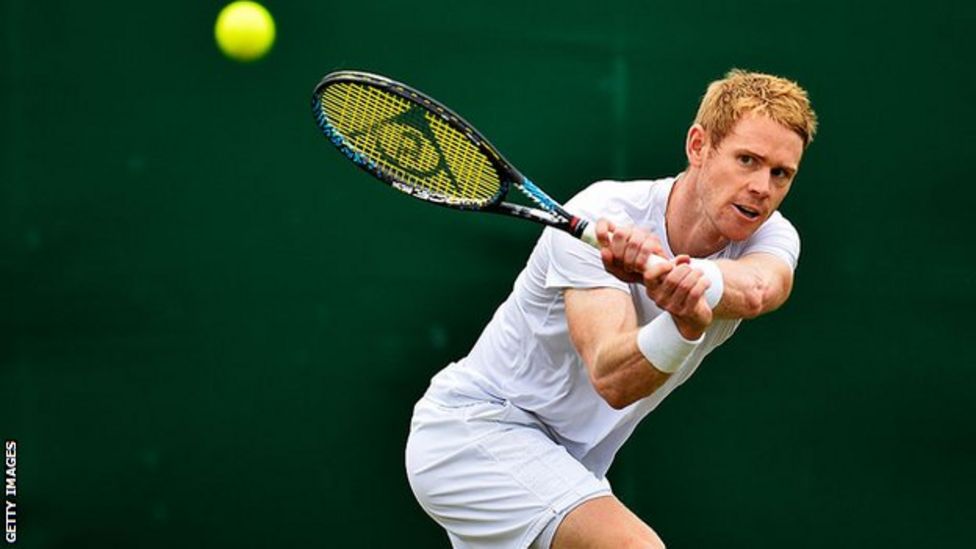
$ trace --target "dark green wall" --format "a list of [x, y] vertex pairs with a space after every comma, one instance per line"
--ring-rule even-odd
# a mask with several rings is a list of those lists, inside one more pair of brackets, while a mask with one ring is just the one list
[[782, 210], [799, 227], [804, 245], [794, 296], [782, 311], [749, 323], [646, 422], [623, 450], [611, 476], [619, 495], [674, 547], [971, 547], [976, 440], [971, 312], [976, 305], [971, 239], [975, 77], [972, 35], [976, 12], [968, 2], [635, 1], [569, 2], [270, 2], [280, 37], [270, 56], [257, 64], [237, 65], [218, 55], [211, 29], [221, 2], [134, 3], [3, 0], [0, 5], [0, 437], [19, 440], [19, 534], [22, 547], [447, 547], [444, 536], [411, 499], [401, 455], [412, 406], [434, 372], [466, 351], [511, 285], [540, 229], [514, 220], [456, 213], [403, 198], [353, 168], [317, 133], [308, 111], [308, 96], [321, 75], [336, 68], [365, 68], [405, 80], [462, 112], [521, 169], [562, 200], [597, 178], [657, 178], [683, 169], [682, 138], [706, 84], [734, 66], [784, 74], [808, 87], [823, 127]]

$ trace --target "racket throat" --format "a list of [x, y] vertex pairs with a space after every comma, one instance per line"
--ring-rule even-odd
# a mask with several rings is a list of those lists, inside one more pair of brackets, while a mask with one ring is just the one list
[[566, 219], [552, 213], [534, 208], [513, 203], [506, 202], [502, 202], [493, 207], [482, 210], [482, 211], [512, 216], [524, 219], [548, 226], [552, 226], [566, 230], [568, 221]]

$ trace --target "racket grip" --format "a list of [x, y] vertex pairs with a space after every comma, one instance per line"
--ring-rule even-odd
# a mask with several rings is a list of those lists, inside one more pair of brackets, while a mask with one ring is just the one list
[[[585, 227], [580, 237], [582, 241], [600, 250], [601, 246], [596, 234], [595, 223], [588, 223]], [[652, 254], [649, 257], [646, 265], [649, 266], [665, 262], [669, 261], [668, 260], [660, 256]], [[613, 235], [611, 232], [608, 236], [612, 239]]]

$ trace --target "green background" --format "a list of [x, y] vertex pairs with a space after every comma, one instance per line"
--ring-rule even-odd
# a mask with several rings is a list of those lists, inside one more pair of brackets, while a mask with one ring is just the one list
[[644, 423], [619, 455], [611, 476], [619, 496], [673, 547], [972, 547], [976, 438], [971, 313], [976, 303], [970, 235], [976, 84], [972, 38], [976, 9], [963, 0], [916, 3], [773, 0], [657, 2], [267, 2], [278, 23], [279, 39], [268, 58], [247, 66], [224, 59], [214, 47], [212, 27], [220, 1], [151, 3], [2, 0], [0, 4], [0, 437], [19, 441], [19, 545], [25, 547], [447, 547], [446, 538], [412, 500], [401, 461], [411, 409], [433, 373], [466, 352], [518, 274], [540, 228], [509, 219], [459, 213], [409, 200], [359, 172], [318, 135], [308, 110], [310, 90], [323, 74], [340, 67], [371, 70], [404, 80], [455, 108], [494, 142], [521, 170], [562, 201], [598, 178], [658, 178], [683, 169], [682, 139], [706, 84], [734, 66], [786, 75], [808, 88], [822, 124], [783, 211], [800, 230], [804, 245], [793, 298], [781, 312], [748, 323]]

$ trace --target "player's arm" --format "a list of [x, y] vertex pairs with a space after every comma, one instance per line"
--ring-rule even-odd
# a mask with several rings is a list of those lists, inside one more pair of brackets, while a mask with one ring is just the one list
[[637, 345], [637, 325], [636, 312], [629, 294], [615, 288], [595, 288], [591, 289], [567, 289], [564, 294], [568, 327], [571, 339], [586, 365], [593, 386], [609, 405], [618, 409], [651, 394], [667, 380], [669, 375], [651, 366], [641, 353]]
[[629, 294], [614, 288], [595, 288], [582, 290], [569, 288], [565, 291], [566, 307], [566, 321], [569, 325], [569, 335], [587, 368], [594, 388], [609, 405], [619, 409], [652, 393], [671, 376], [655, 368], [644, 358], [637, 346], [637, 315]]
[[734, 260], [723, 259], [714, 261], [721, 271], [724, 284], [724, 289], [721, 300], [714, 311], [715, 317], [726, 318], [753, 318], [777, 309], [789, 298], [793, 284], [793, 271], [783, 260], [771, 254], [759, 253], [748, 254]]
[[[714, 312], [717, 318], [753, 318], [774, 310], [781, 306], [788, 298], [793, 285], [793, 271], [783, 260], [771, 254], [756, 252], [734, 259], [709, 260], [721, 273], [722, 294]], [[662, 302], [669, 294], [662, 277], [642, 277], [641, 273], [645, 270], [649, 246], [645, 243], [650, 242], [659, 249], [659, 241], [655, 235], [634, 227], [617, 227], [605, 220], [600, 220], [597, 225], [597, 234], [601, 244], [601, 258], [607, 271], [625, 282], [634, 282], [643, 279], [649, 297], [660, 307]], [[687, 256], [678, 256], [675, 262], [684, 262], [688, 260]], [[693, 267], [701, 269], [701, 265], [692, 263]]]
[[[689, 353], [711, 320], [711, 312], [703, 298], [707, 284], [701, 274], [684, 264], [676, 268], [667, 263], [658, 267], [661, 276], [673, 280], [666, 306], [666, 312], [646, 326], [638, 328], [636, 312], [630, 294], [615, 288], [568, 289], [564, 292], [567, 322], [571, 339], [586, 365], [593, 386], [610, 406], [619, 409], [654, 393], [684, 361], [674, 351]], [[673, 349], [675, 344], [682, 349]]]

